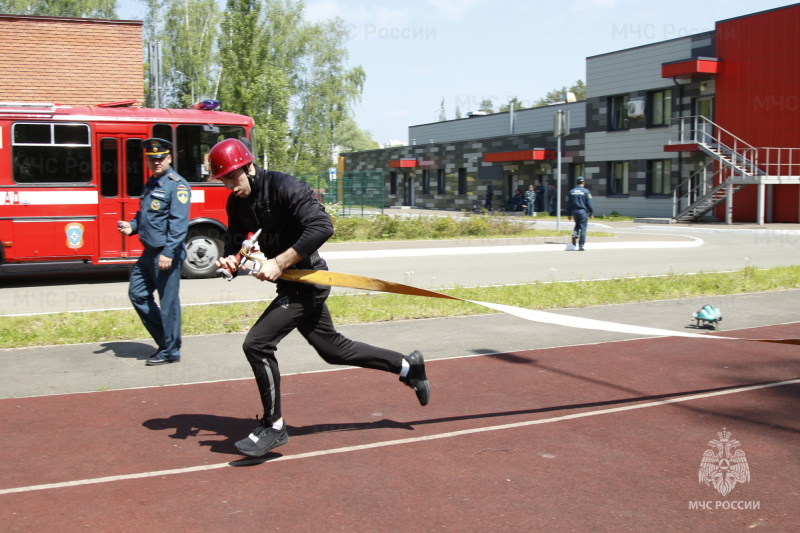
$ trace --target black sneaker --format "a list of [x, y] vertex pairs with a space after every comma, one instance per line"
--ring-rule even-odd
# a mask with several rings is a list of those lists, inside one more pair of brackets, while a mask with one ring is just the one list
[[573, 234], [571, 241], [572, 245], [575, 246], [577, 242], [577, 237], [574, 235]]
[[156, 366], [168, 364], [173, 363], [180, 362], [180, 358], [164, 358], [157, 354], [147, 359], [146, 366]]
[[261, 457], [271, 450], [288, 442], [289, 438], [286, 424], [279, 430], [273, 429], [271, 425], [263, 426], [268, 422], [260, 422], [258, 427], [252, 431], [248, 437], [239, 441], [235, 444], [238, 450], [245, 455], [252, 457]]
[[410, 367], [409, 371], [406, 377], [401, 377], [399, 380], [416, 391], [416, 395], [421, 405], [424, 406], [428, 404], [430, 395], [430, 389], [425, 372], [424, 359], [421, 352], [416, 350], [409, 354], [404, 356]]

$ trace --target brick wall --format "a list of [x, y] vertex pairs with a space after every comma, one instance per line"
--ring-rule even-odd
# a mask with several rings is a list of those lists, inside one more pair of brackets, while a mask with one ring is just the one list
[[4, 15], [0, 15], [0, 41], [3, 45], [3, 52], [0, 56], [0, 101], [49, 102], [66, 105], [85, 105], [133, 99], [143, 102], [144, 96], [143, 52], [142, 41], [142, 22]]

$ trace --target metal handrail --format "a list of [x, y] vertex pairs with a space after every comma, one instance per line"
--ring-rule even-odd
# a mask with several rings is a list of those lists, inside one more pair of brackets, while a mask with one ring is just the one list
[[[672, 197], [672, 201], [673, 211], [672, 218], [676, 218], [680, 212], [689, 207], [699, 199], [706, 195], [712, 187], [714, 178], [721, 172], [721, 166], [708, 175], [708, 167], [714, 165], [710, 163], [700, 167], [694, 173], [684, 180], [673, 190]], [[687, 192], [678, 197], [678, 191], [683, 189], [687, 185]], [[679, 207], [684, 199], [686, 199], [686, 208], [680, 209]], [[702, 174], [702, 180], [695, 179]], [[694, 186], [690, 185], [694, 182]]]
[[762, 153], [761, 162], [762, 160], [761, 168], [763, 168], [765, 175], [776, 178], [800, 178], [800, 148], [768, 147], [763, 147], [758, 149]]

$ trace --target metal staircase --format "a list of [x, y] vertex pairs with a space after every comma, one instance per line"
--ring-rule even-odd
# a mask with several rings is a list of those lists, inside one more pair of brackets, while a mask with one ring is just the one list
[[[748, 185], [754, 184], [758, 185], [790, 183], [800, 183], [800, 172], [797, 149], [783, 148], [756, 148], [702, 116], [683, 118], [680, 127], [680, 144], [693, 143], [703, 152], [713, 158], [713, 162], [702, 167], [678, 186], [673, 195], [673, 219], [679, 222], [698, 221], [725, 201], [728, 206], [727, 217], [729, 224], [733, 195]], [[763, 221], [763, 208], [762, 189], [759, 193], [759, 219]], [[759, 155], [767, 161], [759, 165]], [[678, 197], [678, 191], [686, 191]], [[709, 167], [715, 169], [711, 173]]]

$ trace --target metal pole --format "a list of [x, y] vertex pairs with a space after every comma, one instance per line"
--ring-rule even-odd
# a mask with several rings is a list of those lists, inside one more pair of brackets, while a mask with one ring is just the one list
[[556, 229], [560, 231], [561, 193], [561, 137], [565, 135], [569, 132], [569, 112], [564, 110], [556, 110], [554, 117], [554, 133], [557, 138], [557, 154], [556, 183]]
[[[561, 135], [559, 134], [557, 141], [557, 162], [556, 181], [557, 185], [556, 212], [556, 220], [557, 224], [556, 229], [558, 232], [560, 229], [561, 196]], [[560, 110], [559, 113], [563, 113]]]
[[162, 108], [162, 88], [161, 41], [149, 41], [150, 75], [151, 106], [155, 108]]

